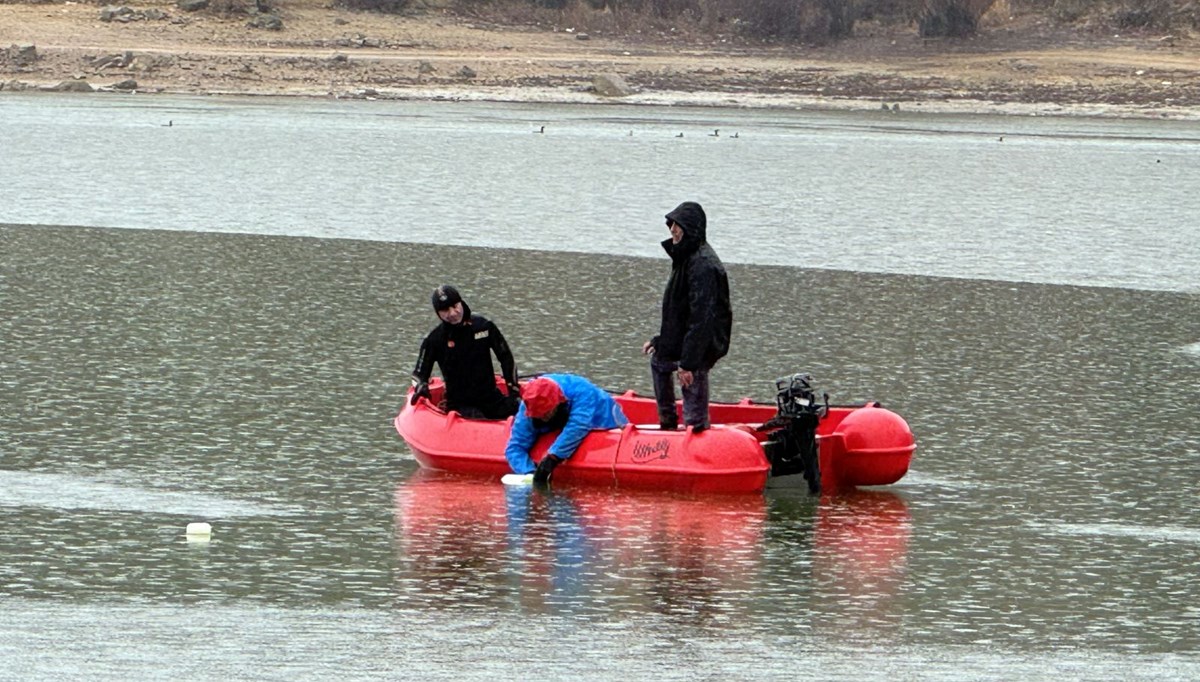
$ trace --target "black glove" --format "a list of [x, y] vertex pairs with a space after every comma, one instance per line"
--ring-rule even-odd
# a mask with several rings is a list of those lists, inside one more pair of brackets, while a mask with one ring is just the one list
[[519, 398], [520, 394], [520, 387], [518, 383], [507, 383], [508, 397], [514, 397], [514, 396]]
[[548, 485], [553, 471], [563, 460], [554, 455], [548, 454], [538, 465], [534, 474], [533, 483], [537, 485]]
[[431, 399], [431, 396], [427, 382], [420, 382], [414, 389], [410, 403], [411, 405], [415, 405], [422, 396], [427, 399]]

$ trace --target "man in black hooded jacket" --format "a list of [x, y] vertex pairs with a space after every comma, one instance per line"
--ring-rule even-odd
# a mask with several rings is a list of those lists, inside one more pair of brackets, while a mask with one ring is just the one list
[[697, 202], [683, 202], [665, 217], [672, 236], [661, 243], [673, 262], [663, 299], [660, 333], [643, 345], [643, 352], [651, 355], [651, 369], [661, 429], [673, 430], [678, 427], [673, 374], [677, 372], [682, 390], [684, 423], [698, 432], [709, 427], [709, 372], [716, 362], [728, 353], [732, 326], [732, 316], [728, 280], [722, 262], [706, 240], [706, 214]]
[[[431, 331], [422, 343], [413, 375], [414, 390], [412, 400], [413, 405], [422, 397], [430, 398], [428, 384], [435, 362], [439, 367], [445, 383], [445, 409], [457, 411], [466, 418], [503, 419], [516, 414], [520, 392], [515, 361], [509, 346], [496, 325], [481, 315], [474, 315], [457, 290], [451, 285], [442, 285], [433, 292], [432, 303], [441, 323]], [[493, 352], [500, 363], [501, 371], [508, 388], [507, 397], [497, 388], [492, 361]]]

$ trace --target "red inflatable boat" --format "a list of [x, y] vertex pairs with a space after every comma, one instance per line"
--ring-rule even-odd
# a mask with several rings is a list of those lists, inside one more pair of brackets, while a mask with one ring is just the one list
[[[622, 428], [589, 433], [576, 453], [553, 473], [555, 486], [581, 484], [696, 492], [749, 493], [780, 485], [807, 485], [811, 491], [893, 484], [907, 472], [915, 446], [912, 432], [903, 418], [873, 402], [857, 406], [831, 406], [818, 400], [806, 374], [778, 379], [776, 404], [756, 403], [746, 398], [736, 403], [711, 403], [710, 410], [711, 428], [695, 434], [692, 430], [660, 431], [654, 399], [629, 391], [614, 396], [631, 423]], [[409, 405], [409, 399], [395, 419], [395, 428], [424, 468], [461, 473], [498, 476], [510, 473], [504, 452], [512, 422], [476, 420], [438, 409], [444, 386], [436, 377], [430, 384], [431, 398]], [[555, 435], [542, 436], [530, 454], [539, 462]]]

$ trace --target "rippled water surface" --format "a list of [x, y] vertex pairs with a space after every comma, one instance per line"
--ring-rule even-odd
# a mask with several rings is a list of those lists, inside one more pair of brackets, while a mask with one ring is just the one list
[[[1200, 505], [1194, 487], [1200, 476], [1200, 300], [1176, 277], [1196, 272], [1186, 244], [1149, 261], [1103, 239], [1084, 243], [1138, 288], [1062, 285], [1071, 268], [1042, 270], [1022, 282], [981, 278], [971, 264], [1005, 256], [966, 220], [958, 247], [926, 256], [956, 277], [798, 267], [767, 258], [728, 258], [736, 318], [733, 350], [713, 374], [714, 397], [770, 399], [771, 378], [804, 369], [839, 403], [877, 399], [909, 420], [919, 443], [911, 472], [895, 486], [815, 499], [796, 492], [696, 497], [599, 489], [509, 490], [495, 482], [420, 471], [391, 427], [421, 337], [434, 323], [427, 292], [443, 281], [459, 283], [472, 307], [500, 323], [524, 371], [583, 372], [606, 387], [651, 391], [640, 344], [653, 328], [667, 263], [641, 244], [661, 239], [665, 184], [646, 198], [614, 192], [616, 210], [646, 212], [646, 226], [628, 220], [629, 252], [603, 246], [611, 235], [597, 184], [578, 190], [577, 223], [529, 226], [507, 236], [476, 220], [429, 233], [390, 214], [400, 233], [351, 239], [307, 235], [293, 213], [311, 199], [265, 172], [259, 185], [239, 175], [247, 190], [283, 208], [285, 235], [256, 223], [234, 230], [239, 198], [183, 200], [125, 189], [87, 194], [95, 215], [68, 196], [65, 212], [4, 202], [0, 237], [0, 679], [507, 679], [516, 676], [603, 679], [1194, 679], [1200, 676]], [[771, 127], [862, 155], [867, 141], [905, 137], [915, 148], [957, 144], [962, 131], [848, 132], [855, 125]], [[1158, 144], [1165, 160], [1191, 141], [1113, 133], [1106, 123], [1095, 137], [1049, 139], [1127, 154]], [[146, 126], [194, 109], [226, 117], [220, 106], [184, 102], [177, 108], [114, 108], [95, 133], [142, 115]], [[722, 255], [790, 250], [785, 242], [751, 233], [717, 243]], [[148, 210], [165, 230], [145, 230], [134, 200], [118, 211], [116, 196], [181, 203], [174, 217]], [[431, 190], [424, 202], [475, 215], [473, 188]], [[64, 136], [97, 105], [41, 104], [68, 109], [62, 127], [37, 122]], [[123, 229], [16, 224], [26, 222], [84, 225], [110, 211]], [[480, 117], [488, 126], [536, 114], [514, 107]], [[180, 170], [179, 181], [203, 194], [221, 183]], [[323, 127], [334, 138], [359, 119], [325, 115]], [[520, 197], [492, 195], [497, 215], [511, 219]], [[183, 536], [188, 522], [213, 524], [207, 543]], [[666, 112], [663, 131], [685, 119], [734, 115]], [[604, 130], [633, 127], [618, 117], [586, 119]], [[1145, 228], [1147, 243], [1187, 233]], [[995, 121], [963, 119], [950, 127], [988, 129]], [[465, 119], [426, 124], [460, 135]], [[327, 230], [329, 211], [315, 208], [313, 225]], [[630, 160], [631, 172], [651, 176], [645, 161]], [[897, 242], [903, 261], [920, 250]], [[251, 123], [271, 108], [250, 107]], [[478, 155], [501, 154], [490, 140]], [[957, 249], [978, 251], [964, 264]]]
[[488, 103], [324, 101], [273, 102], [267, 99], [41, 96], [10, 93], [0, 99], [0, 223], [74, 225], [262, 233], [587, 252], [659, 257], [664, 213], [687, 197], [709, 209], [712, 241], [726, 261], [837, 269], [1197, 292], [1200, 275], [1200, 164], [1200, 132], [1187, 122], [933, 116], [912, 112], [837, 113], [604, 106], [493, 105]]

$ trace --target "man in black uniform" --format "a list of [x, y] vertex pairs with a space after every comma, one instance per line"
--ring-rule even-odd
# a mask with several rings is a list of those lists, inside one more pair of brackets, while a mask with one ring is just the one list
[[[481, 315], [473, 314], [454, 286], [442, 285], [433, 292], [432, 303], [441, 323], [431, 331], [422, 343], [413, 376], [414, 390], [412, 400], [413, 405], [422, 397], [430, 398], [428, 384], [434, 364], [438, 365], [445, 383], [445, 410], [458, 411], [463, 417], [481, 419], [503, 419], [516, 414], [520, 392], [515, 361], [508, 345], [497, 326]], [[508, 388], [507, 396], [497, 388], [492, 361], [493, 352], [500, 363], [501, 371]]]

